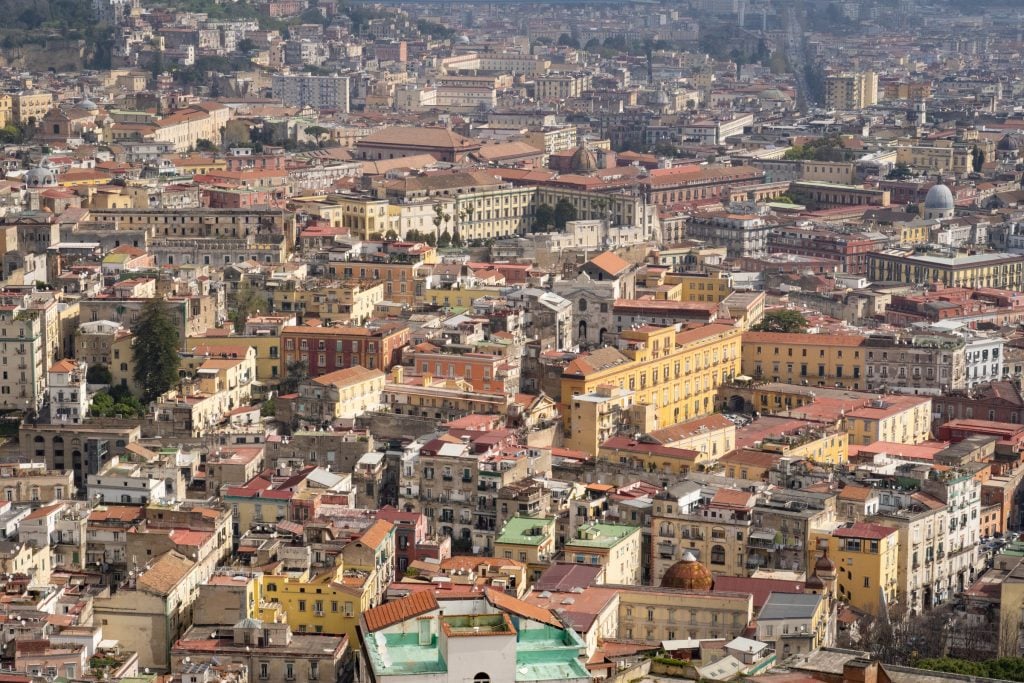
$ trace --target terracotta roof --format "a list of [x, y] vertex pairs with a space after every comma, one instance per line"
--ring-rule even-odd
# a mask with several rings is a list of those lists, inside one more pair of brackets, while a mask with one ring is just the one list
[[743, 335], [743, 344], [756, 343], [769, 344], [773, 343], [782, 344], [805, 344], [815, 346], [841, 346], [845, 347], [860, 346], [864, 344], [865, 338], [859, 335], [821, 334], [810, 335], [802, 333], [749, 332], [748, 332]]
[[839, 527], [833, 531], [833, 536], [843, 538], [880, 539], [884, 538], [896, 533], [896, 529], [877, 524], [864, 522], [860, 522], [845, 526]]
[[432, 591], [425, 590], [414, 592], [401, 599], [389, 602], [363, 612], [363, 619], [369, 632], [377, 631], [432, 611], [438, 608], [438, 603]]
[[588, 263], [596, 267], [613, 276], [617, 275], [630, 268], [630, 264], [613, 252], [605, 252], [592, 258]]
[[716, 491], [709, 504], [716, 506], [737, 507], [749, 508], [753, 506], [755, 496], [749, 492], [735, 489], [721, 488]]
[[312, 381], [322, 385], [332, 385], [338, 387], [350, 386], [359, 383], [379, 378], [383, 378], [384, 374], [381, 370], [375, 369], [369, 369], [362, 366], [356, 365], [329, 373], [316, 378]]
[[163, 595], [168, 595], [196, 564], [182, 554], [172, 550], [162, 555], [146, 570], [137, 578], [137, 585], [138, 589]]
[[838, 494], [838, 498], [842, 500], [859, 501], [867, 501], [873, 494], [873, 490], [872, 488], [850, 485], [842, 489]]
[[377, 548], [387, 537], [394, 527], [392, 523], [386, 520], [378, 519], [357, 539], [369, 548]]
[[73, 360], [64, 359], [54, 363], [49, 369], [49, 373], [72, 373], [78, 368]]
[[510, 612], [524, 618], [553, 626], [557, 628], [564, 628], [563, 624], [558, 620], [550, 610], [535, 606], [501, 592], [488, 588], [483, 593], [492, 606], [503, 611]]
[[32, 512], [27, 516], [25, 517], [25, 521], [42, 518], [63, 507], [64, 503], [57, 503], [53, 505], [41, 507]]

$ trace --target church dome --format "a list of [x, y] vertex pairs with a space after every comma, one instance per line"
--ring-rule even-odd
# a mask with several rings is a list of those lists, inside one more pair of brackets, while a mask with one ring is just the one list
[[1018, 143], [1007, 133], [997, 144], [996, 150], [1001, 151], [1018, 151]]
[[813, 590], [820, 590], [824, 589], [824, 582], [816, 574], [812, 574], [805, 582], [805, 588]]
[[815, 574], [819, 572], [826, 573], [833, 573], [836, 571], [836, 567], [833, 561], [828, 557], [827, 550], [816, 561], [814, 567]]
[[598, 169], [597, 159], [593, 152], [584, 145], [580, 145], [571, 158], [570, 163], [570, 167], [573, 172], [582, 172], [587, 173], [595, 171]]
[[955, 208], [954, 199], [952, 193], [948, 187], [942, 183], [938, 183], [929, 189], [925, 199], [925, 208], [933, 210], [946, 210], [951, 211]]
[[77, 106], [81, 109], [92, 112], [95, 112], [99, 110], [98, 105], [87, 97], [82, 100], [78, 102]]
[[42, 164], [27, 171], [24, 176], [25, 185], [29, 188], [37, 188], [52, 187], [56, 186], [56, 171], [54, 167], [45, 160]]
[[690, 551], [684, 554], [682, 559], [671, 566], [664, 575], [661, 582], [661, 588], [674, 588], [706, 591], [711, 589], [713, 584], [713, 577], [709, 569], [698, 561]]

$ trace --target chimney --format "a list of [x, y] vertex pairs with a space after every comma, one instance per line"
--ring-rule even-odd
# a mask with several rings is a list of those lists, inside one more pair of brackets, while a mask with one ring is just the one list
[[869, 660], [857, 658], [847, 661], [843, 667], [843, 674], [842, 679], [843, 683], [878, 683], [878, 663]]

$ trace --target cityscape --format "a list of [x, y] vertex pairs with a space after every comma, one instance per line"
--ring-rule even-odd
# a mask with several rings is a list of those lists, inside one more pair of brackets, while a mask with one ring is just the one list
[[1024, 680], [1024, 4], [1019, 0], [137, 0], [0, 0], [0, 504], [0, 683], [980, 683]]

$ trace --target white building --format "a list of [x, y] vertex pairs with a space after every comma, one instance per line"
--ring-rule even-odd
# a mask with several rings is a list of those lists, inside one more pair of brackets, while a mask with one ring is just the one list
[[356, 683], [396, 683], [400, 681], [423, 683], [501, 683], [515, 681], [561, 681], [589, 683], [590, 677], [580, 658], [586, 646], [572, 628], [568, 628], [549, 610], [531, 605], [492, 589], [485, 589], [483, 594], [439, 601], [432, 590], [415, 592], [406, 597], [363, 612], [359, 624], [360, 647], [355, 676]]
[[272, 80], [272, 94], [275, 99], [280, 99], [284, 105], [301, 107], [308, 106], [317, 109], [331, 109], [343, 113], [349, 113], [349, 78], [344, 76], [317, 76], [301, 74], [275, 75]]
[[102, 473], [88, 476], [87, 481], [88, 497], [102, 503], [145, 504], [167, 498], [166, 483], [163, 478], [153, 478], [148, 474], [143, 474], [137, 465], [124, 465], [109, 469]]
[[79, 423], [86, 416], [89, 405], [86, 382], [87, 366], [86, 362], [64, 359], [53, 364], [49, 369], [47, 383], [51, 422], [62, 422]]

